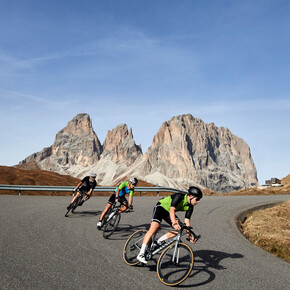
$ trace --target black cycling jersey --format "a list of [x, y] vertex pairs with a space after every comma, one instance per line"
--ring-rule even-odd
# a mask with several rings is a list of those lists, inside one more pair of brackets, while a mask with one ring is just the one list
[[96, 182], [95, 180], [91, 181], [90, 180], [89, 176], [85, 176], [87, 177], [83, 178], [82, 183], [83, 183], [79, 189], [80, 189], [80, 191], [88, 193], [90, 189], [94, 189], [96, 186]]

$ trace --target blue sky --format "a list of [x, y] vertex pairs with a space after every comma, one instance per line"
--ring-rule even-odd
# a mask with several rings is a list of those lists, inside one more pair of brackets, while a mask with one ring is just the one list
[[132, 128], [136, 143], [142, 145], [144, 154], [162, 123], [177, 115], [189, 113], [205, 122], [229, 128], [232, 133], [244, 139], [250, 147], [257, 170], [260, 184], [272, 177], [283, 178], [290, 173], [290, 156], [289, 152], [290, 134], [290, 49], [290, 1], [273, 0], [215, 1], [211, 0], [195, 1], [142, 1], [52, 0], [48, 1], [24, 0], [0, 0], [0, 108], [1, 114], [0, 131], [0, 165], [14, 165], [29, 155], [51, 145], [57, 132], [64, 127], [77, 113], [88, 113], [92, 118], [94, 130], [102, 143], [107, 133], [119, 124], [125, 123]]

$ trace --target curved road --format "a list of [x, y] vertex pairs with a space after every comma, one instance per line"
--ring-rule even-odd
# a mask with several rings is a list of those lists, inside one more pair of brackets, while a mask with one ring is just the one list
[[[107, 201], [107, 197], [93, 197], [73, 214], [65, 218], [65, 209], [70, 197], [12, 196], [0, 195], [0, 289], [164, 289], [168, 288], [159, 281], [156, 272], [156, 263], [152, 260], [147, 267], [140, 266], [132, 267], [125, 264], [122, 259], [122, 249], [129, 235], [134, 231], [149, 225], [153, 207], [158, 199], [157, 197], [135, 197], [134, 204], [134, 212], [122, 214], [119, 230], [108, 240], [104, 240], [101, 232], [96, 230], [96, 222], [100, 213]], [[248, 242], [240, 233], [235, 224], [235, 218], [242, 211], [261, 205], [290, 199], [289, 195], [272, 196], [206, 197], [196, 207], [192, 217], [192, 223], [196, 233], [201, 234], [202, 238], [196, 245], [192, 245], [195, 256], [195, 263], [194, 268], [190, 276], [179, 288], [218, 289], [290, 289], [290, 264], [279, 259]]]

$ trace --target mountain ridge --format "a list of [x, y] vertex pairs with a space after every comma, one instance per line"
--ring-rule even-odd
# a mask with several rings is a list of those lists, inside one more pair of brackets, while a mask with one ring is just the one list
[[258, 185], [256, 168], [248, 145], [244, 140], [232, 134], [229, 129], [222, 127], [216, 127], [214, 123], [206, 124], [200, 119], [194, 117], [190, 114], [178, 115], [163, 123], [154, 137], [151, 145], [144, 155], [141, 146], [135, 144], [132, 128], [128, 128], [126, 124], [121, 124], [109, 131], [102, 146], [93, 128], [91, 119], [88, 114], [83, 113], [76, 116], [69, 122], [67, 126], [58, 132], [54, 142], [51, 146], [29, 156], [19, 163], [23, 164], [34, 160], [39, 168], [79, 177], [93, 171], [97, 173], [98, 183], [102, 185], [110, 185], [124, 176], [134, 176], [150, 183], [184, 189], [190, 185], [194, 185], [220, 192], [227, 192]]

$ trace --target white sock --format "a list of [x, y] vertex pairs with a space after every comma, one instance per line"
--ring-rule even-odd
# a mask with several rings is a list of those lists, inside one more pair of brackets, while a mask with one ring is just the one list
[[168, 239], [165, 233], [164, 235], [160, 237], [157, 241], [158, 245], [159, 244], [163, 241], [167, 239]]
[[144, 254], [147, 248], [147, 245], [146, 244], [142, 244], [141, 249], [139, 254]]

